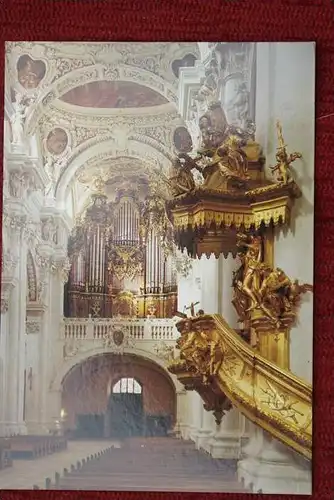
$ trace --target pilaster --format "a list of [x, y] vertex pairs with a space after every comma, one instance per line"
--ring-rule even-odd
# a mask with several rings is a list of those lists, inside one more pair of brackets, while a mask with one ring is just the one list
[[[26, 242], [22, 235], [22, 231], [19, 229], [12, 233], [11, 243], [13, 243], [15, 238], [15, 248], [20, 249], [20, 256], [9, 290], [7, 287], [8, 281], [4, 288], [7, 292], [8, 307], [7, 330], [5, 351], [3, 359], [5, 364], [4, 375], [6, 379], [6, 392], [5, 396], [6, 402], [4, 416], [6, 434], [25, 433], [24, 414], [25, 372], [25, 325], [26, 303]], [[6, 276], [4, 280], [6, 284]]]
[[216, 431], [209, 443], [209, 451], [213, 458], [226, 459], [239, 459], [241, 447], [240, 432], [240, 425], [239, 421], [240, 415], [239, 411], [233, 408], [224, 415], [221, 422], [217, 427]]
[[239, 481], [243, 482], [246, 488], [250, 488], [254, 493], [277, 494], [288, 494], [292, 495], [296, 494], [311, 495], [312, 491], [312, 475], [311, 464], [298, 456], [286, 447], [259, 428], [256, 428], [252, 434], [248, 445], [245, 450], [246, 456], [238, 464], [238, 477]]
[[49, 432], [44, 424], [46, 417], [47, 371], [48, 363], [48, 339], [50, 328], [48, 312], [48, 308], [45, 303], [27, 303], [27, 321], [26, 325], [27, 339], [27, 348], [26, 369], [27, 377], [26, 400], [26, 420], [28, 432], [42, 434]]
[[208, 452], [210, 452], [210, 441], [214, 434], [215, 430], [215, 426], [214, 417], [211, 412], [206, 411], [202, 404], [201, 413], [201, 428], [197, 431], [196, 447], [199, 449], [203, 449]]

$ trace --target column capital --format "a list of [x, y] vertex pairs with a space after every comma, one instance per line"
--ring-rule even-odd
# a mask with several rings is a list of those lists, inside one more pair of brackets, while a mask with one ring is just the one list
[[7, 175], [8, 181], [9, 195], [14, 198], [22, 200], [26, 198], [31, 193], [34, 191], [43, 191], [48, 181], [48, 177], [44, 170], [41, 167], [37, 158], [34, 158], [24, 153], [18, 152], [7, 153], [5, 159], [5, 171]]
[[1, 303], [0, 308], [1, 314], [5, 314], [8, 311], [9, 307], [10, 299], [10, 295], [12, 290], [18, 283], [17, 279], [13, 278], [7, 279], [4, 277], [2, 277], [1, 282]]

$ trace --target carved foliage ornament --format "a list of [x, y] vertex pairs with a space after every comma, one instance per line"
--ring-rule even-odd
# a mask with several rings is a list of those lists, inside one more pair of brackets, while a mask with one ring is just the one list
[[134, 339], [132, 339], [122, 325], [117, 325], [117, 324], [109, 327], [107, 332], [104, 336], [103, 344], [104, 342], [104, 347], [111, 348], [117, 352], [122, 352], [124, 348], [129, 348], [134, 347], [135, 343]]
[[191, 272], [193, 264], [193, 259], [190, 258], [187, 254], [177, 251], [174, 261], [175, 268], [178, 274], [185, 278], [188, 277], [190, 272]]
[[39, 322], [29, 320], [29, 321], [26, 322], [26, 333], [29, 334], [35, 334], [40, 332], [40, 328], [41, 326]]
[[4, 314], [8, 312], [9, 306], [9, 298], [4, 296], [1, 296], [0, 309], [1, 314]]
[[143, 268], [144, 256], [143, 251], [139, 248], [130, 247], [126, 246], [113, 246], [109, 251], [109, 262], [108, 269], [116, 276], [118, 280], [122, 281], [126, 278], [133, 280], [137, 276], [141, 274]]

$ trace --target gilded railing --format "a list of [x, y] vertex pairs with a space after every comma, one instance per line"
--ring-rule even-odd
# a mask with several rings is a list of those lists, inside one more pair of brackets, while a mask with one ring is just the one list
[[248, 344], [218, 315], [204, 315], [182, 320], [176, 325], [182, 335], [177, 343], [180, 350], [180, 357], [169, 364], [169, 371], [175, 374], [181, 383], [188, 389], [197, 390], [204, 401], [206, 409], [214, 411], [215, 415], [227, 408], [230, 401], [242, 414], [288, 446], [308, 459], [312, 457], [312, 386], [288, 371], [267, 360]]

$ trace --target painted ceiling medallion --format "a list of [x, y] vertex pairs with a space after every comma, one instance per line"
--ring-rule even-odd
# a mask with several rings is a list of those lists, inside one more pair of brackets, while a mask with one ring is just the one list
[[53, 154], [58, 155], [59, 155], [64, 152], [68, 144], [68, 137], [66, 131], [60, 128], [54, 128], [49, 134], [46, 141], [46, 146], [48, 151]]
[[192, 140], [191, 136], [186, 127], [179, 127], [175, 130], [173, 138], [174, 145], [176, 149], [179, 153], [188, 153], [192, 151], [193, 147]]
[[168, 103], [167, 99], [153, 90], [138, 84], [129, 82], [101, 81], [88, 83], [71, 90], [62, 96], [61, 100], [70, 104], [83, 107], [98, 108], [135, 108], [156, 106]]
[[33, 89], [37, 88], [40, 83], [43, 79], [45, 75], [46, 71], [46, 67], [44, 62], [40, 60], [34, 61], [36, 60], [31, 59], [29, 55], [22, 55], [18, 60], [17, 65], [17, 69], [18, 79], [21, 85], [26, 89]]

